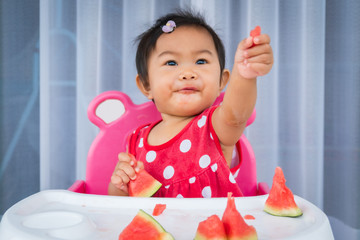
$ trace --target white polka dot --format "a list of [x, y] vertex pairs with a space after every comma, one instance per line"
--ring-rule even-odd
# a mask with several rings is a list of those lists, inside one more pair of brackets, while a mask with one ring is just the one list
[[197, 123], [199, 128], [203, 127], [205, 125], [207, 117], [206, 116], [202, 116], [200, 120], [197, 122], [199, 123]]
[[188, 139], [186, 139], [182, 141], [180, 145], [180, 151], [184, 153], [188, 152], [190, 150], [191, 146], [191, 141]]
[[196, 181], [196, 177], [193, 177], [189, 179], [189, 183], [191, 184], [195, 182]]
[[175, 197], [178, 198], [185, 198], [180, 194], [179, 194]]
[[236, 182], [232, 174], [230, 172], [229, 177], [229, 181], [232, 183], [236, 183]]
[[202, 192], [202, 196], [205, 198], [211, 198], [212, 193], [211, 190], [210, 186], [207, 186], [203, 188]]
[[210, 133], [210, 137], [213, 141], [214, 139], [212, 135], [212, 133]]
[[199, 163], [199, 164], [201, 168], [205, 168], [208, 167], [211, 162], [211, 160], [209, 156], [210, 155], [204, 155], [200, 158]]
[[163, 174], [163, 175], [165, 179], [169, 179], [173, 177], [174, 173], [174, 168], [172, 166], [168, 166], [164, 169]]
[[156, 158], [156, 152], [154, 151], [149, 151], [146, 155], [146, 161], [150, 163], [154, 161]]
[[240, 169], [240, 168], [234, 173], [233, 177], [236, 178], [238, 176]]
[[167, 189], [169, 189], [170, 185], [168, 185], [164, 187]]
[[218, 168], [218, 167], [217, 163], [216, 163], [212, 165], [211, 168], [213, 172], [216, 172]]
[[141, 138], [139, 142], [139, 143], [138, 147], [141, 148], [144, 146], [143, 143], [143, 138]]

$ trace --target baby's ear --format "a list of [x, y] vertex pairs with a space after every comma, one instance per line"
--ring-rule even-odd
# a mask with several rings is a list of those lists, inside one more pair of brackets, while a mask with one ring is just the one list
[[142, 78], [137, 74], [136, 77], [136, 82], [137, 86], [142, 93], [150, 100], [154, 99], [153, 98], [150, 87], [148, 87], [144, 86], [144, 82], [140, 79]]
[[230, 78], [230, 71], [228, 69], [224, 69], [222, 75], [221, 74], [220, 87], [220, 91], [222, 91], [224, 89], [228, 82]]

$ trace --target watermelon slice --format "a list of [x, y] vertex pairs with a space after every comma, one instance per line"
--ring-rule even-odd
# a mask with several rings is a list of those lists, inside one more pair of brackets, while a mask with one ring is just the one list
[[268, 213], [276, 216], [291, 217], [297, 217], [302, 215], [302, 212], [295, 202], [293, 193], [291, 191], [285, 184], [286, 180], [283, 173], [282, 169], [278, 166], [275, 170], [275, 174], [273, 178], [273, 183], [269, 193], [269, 195], [265, 203], [264, 211]]
[[118, 240], [140, 240], [144, 239], [149, 240], [174, 240], [174, 237], [170, 233], [166, 232], [164, 228], [152, 217], [141, 209], [133, 219], [120, 234]]
[[[261, 33], [261, 28], [260, 26], [256, 26], [253, 30], [250, 31], [250, 36], [253, 38], [260, 35]], [[254, 42], [252, 45], [252, 47], [256, 45]]]
[[250, 214], [246, 215], [245, 214], [244, 219], [249, 220], [255, 220], [255, 217], [252, 215], [248, 215]]
[[224, 225], [225, 231], [227, 235], [227, 239], [230, 240], [254, 240], [258, 239], [256, 230], [253, 226], [249, 226], [245, 221], [241, 215], [236, 209], [234, 197], [232, 197], [232, 193], [228, 193], [228, 197], [227, 204], [226, 208], [223, 214], [222, 221]]
[[196, 234], [194, 240], [227, 240], [227, 238], [224, 227], [223, 223], [217, 215], [213, 215], [211, 216], [205, 220], [199, 223]]
[[155, 216], [159, 216], [166, 208], [166, 204], [156, 204], [154, 209], [153, 210], [153, 211], [152, 215]]
[[255, 37], [260, 35], [261, 33], [261, 27], [260, 26], [256, 26], [252, 31], [251, 29], [250, 35], [251, 37]]
[[158, 190], [162, 185], [162, 184], [149, 174], [146, 170], [142, 169], [137, 174], [136, 178], [128, 183], [128, 186], [129, 196], [138, 197], [150, 197], [158, 191]]
[[[162, 185], [162, 184], [149, 174], [146, 170], [142, 169], [137, 173], [135, 180], [131, 180], [128, 184], [128, 188], [129, 196], [136, 197], [150, 197], [158, 191], [158, 190]], [[135, 164], [136, 165], [137, 164], [137, 160], [136, 159], [132, 154], [128, 154], [129, 156]]]

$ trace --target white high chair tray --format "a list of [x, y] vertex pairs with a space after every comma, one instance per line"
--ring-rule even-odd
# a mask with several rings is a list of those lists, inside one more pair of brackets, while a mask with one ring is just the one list
[[[28, 240], [43, 239], [87, 239], [118, 239], [119, 234], [131, 221], [141, 208], [151, 215], [156, 203], [166, 204], [166, 209], [160, 216], [154, 217], [160, 224], [178, 240], [186, 240], [193, 239], [199, 222], [216, 213], [221, 218], [227, 203], [227, 198], [199, 199], [141, 198], [120, 197], [93, 195], [76, 193], [65, 190], [50, 190], [37, 193], [13, 205], [3, 216], [0, 227], [0, 239], [24, 239]], [[267, 214], [263, 210], [264, 205], [267, 195], [254, 197], [236, 198], [235, 202], [238, 210], [244, 216], [248, 214], [254, 216], [256, 220], [245, 220], [256, 228], [259, 239], [318, 239], [330, 240], [334, 239], [327, 216], [319, 209], [309, 202], [295, 195], [295, 200], [303, 212], [303, 216], [296, 218], [278, 217]]]

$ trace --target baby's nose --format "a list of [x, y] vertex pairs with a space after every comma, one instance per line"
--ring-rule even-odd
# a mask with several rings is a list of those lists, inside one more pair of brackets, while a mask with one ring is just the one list
[[182, 80], [188, 80], [197, 79], [197, 74], [195, 72], [191, 71], [186, 71], [182, 72], [179, 76], [179, 79]]

